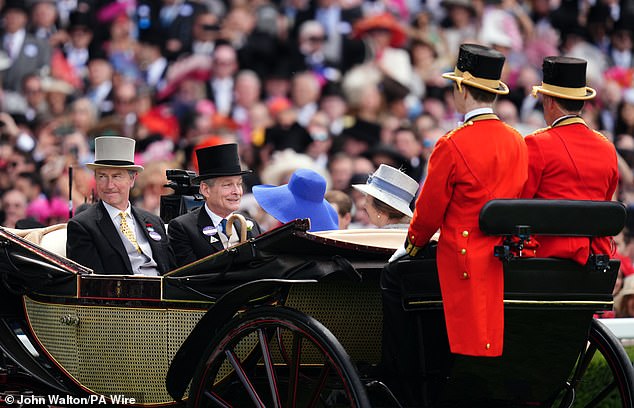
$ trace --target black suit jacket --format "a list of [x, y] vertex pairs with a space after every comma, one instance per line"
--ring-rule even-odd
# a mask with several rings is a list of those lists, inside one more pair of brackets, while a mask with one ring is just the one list
[[[67, 225], [67, 257], [79, 263], [92, 269], [96, 274], [132, 274], [132, 266], [123, 243], [116, 228], [104, 206], [100, 201], [70, 219]], [[141, 209], [132, 207], [132, 214], [137, 222], [143, 227], [138, 229], [144, 232], [152, 250], [152, 255], [157, 264], [159, 271], [162, 275], [175, 267], [175, 259], [165, 230], [163, 221], [157, 216]], [[157, 241], [150, 238], [146, 226], [150, 225], [162, 238]]]
[[[201, 206], [187, 213], [173, 219], [169, 223], [168, 228], [168, 232], [173, 250], [176, 255], [176, 261], [179, 267], [185, 265], [207, 256], [223, 250], [224, 249], [218, 233], [212, 236], [218, 240], [211, 244], [211, 236], [204, 235], [203, 228], [214, 225], [206, 210]], [[261, 233], [259, 225], [252, 218], [244, 217], [248, 220], [253, 222], [253, 228], [247, 232], [247, 240], [257, 236]], [[240, 224], [237, 220], [234, 225], [235, 231], [240, 231]]]

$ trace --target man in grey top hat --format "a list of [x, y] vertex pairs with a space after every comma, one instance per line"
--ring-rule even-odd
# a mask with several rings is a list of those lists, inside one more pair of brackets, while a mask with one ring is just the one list
[[126, 137], [104, 136], [95, 139], [95, 161], [86, 165], [95, 172], [96, 190], [99, 201], [69, 220], [67, 227], [67, 257], [92, 269], [97, 274], [127, 274], [157, 276], [169, 271], [175, 266], [175, 259], [167, 237], [163, 222], [159, 217], [141, 209], [132, 207], [129, 201], [130, 190], [133, 186], [138, 173], [143, 167], [134, 164], [134, 140]]

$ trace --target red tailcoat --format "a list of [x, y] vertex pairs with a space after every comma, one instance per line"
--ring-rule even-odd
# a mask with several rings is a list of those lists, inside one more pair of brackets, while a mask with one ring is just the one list
[[503, 296], [504, 286], [502, 262], [494, 256], [494, 246], [501, 243], [501, 238], [485, 235], [479, 230], [478, 219], [481, 207], [490, 200], [498, 198], [518, 198], [527, 179], [527, 150], [523, 138], [518, 132], [501, 121], [494, 114], [478, 115], [441, 138], [436, 145], [429, 161], [428, 174], [417, 202], [408, 233], [409, 242], [419, 247], [425, 245], [440, 227], [441, 232], [437, 250], [437, 263], [450, 348], [453, 353], [477, 356], [498, 356], [502, 354], [504, 322]]
[[[599, 133], [588, 128], [581, 118], [576, 117], [562, 120], [554, 126], [537, 131], [525, 138], [529, 154], [529, 176], [521, 197], [527, 198], [597, 200], [611, 200], [617, 186], [619, 176], [617, 166], [616, 150], [612, 143]], [[614, 251], [611, 237], [590, 238], [578, 237], [556, 237], [538, 236], [539, 247], [536, 251], [537, 257], [555, 257], [571, 259], [581, 264], [585, 264], [590, 253], [613, 255]]]

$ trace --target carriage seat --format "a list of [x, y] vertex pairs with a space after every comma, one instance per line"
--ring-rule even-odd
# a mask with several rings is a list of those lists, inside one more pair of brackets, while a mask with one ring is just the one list
[[311, 234], [339, 241], [361, 245], [371, 246], [395, 250], [404, 245], [407, 233], [407, 229], [352, 229], [348, 230], [335, 230], [329, 231], [311, 232]]
[[66, 223], [62, 223], [40, 228], [26, 229], [17, 229], [5, 228], [10, 232], [62, 257], [66, 257]]

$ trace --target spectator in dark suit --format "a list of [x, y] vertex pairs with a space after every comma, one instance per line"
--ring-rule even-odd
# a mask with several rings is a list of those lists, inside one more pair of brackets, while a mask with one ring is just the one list
[[96, 190], [99, 201], [69, 220], [67, 228], [67, 242], [66, 249], [68, 257], [100, 274], [127, 274], [155, 276], [163, 274], [173, 268], [175, 264], [174, 255], [170, 246], [163, 222], [159, 217], [139, 208], [132, 207], [129, 201], [130, 190], [133, 186], [138, 173], [143, 167], [134, 164], [134, 152], [135, 140], [123, 137], [107, 136], [95, 138], [95, 161], [86, 165], [95, 172]]
[[4, 90], [18, 91], [23, 77], [28, 74], [33, 73], [38, 73], [44, 68], [49, 66], [51, 57], [51, 49], [47, 42], [36, 38], [26, 30], [28, 19], [27, 9], [24, 1], [9, 0], [5, 3], [1, 13], [4, 30], [1, 40], [1, 45], [3, 49], [8, 55], [11, 60], [11, 66], [4, 72], [2, 77]]
[[[200, 171], [194, 181], [200, 181], [200, 192], [205, 200], [205, 204], [189, 212], [171, 220], [168, 227], [170, 239], [179, 266], [185, 265], [212, 254], [223, 250], [237, 241], [238, 233], [242, 226], [236, 220], [233, 232], [230, 236], [226, 235], [227, 218], [239, 209], [243, 193], [243, 175], [252, 172], [248, 170], [242, 170], [239, 160], [237, 144], [223, 144], [199, 149], [196, 154]], [[253, 220], [245, 216], [247, 224], [247, 238], [251, 238], [260, 234], [260, 226]]]

